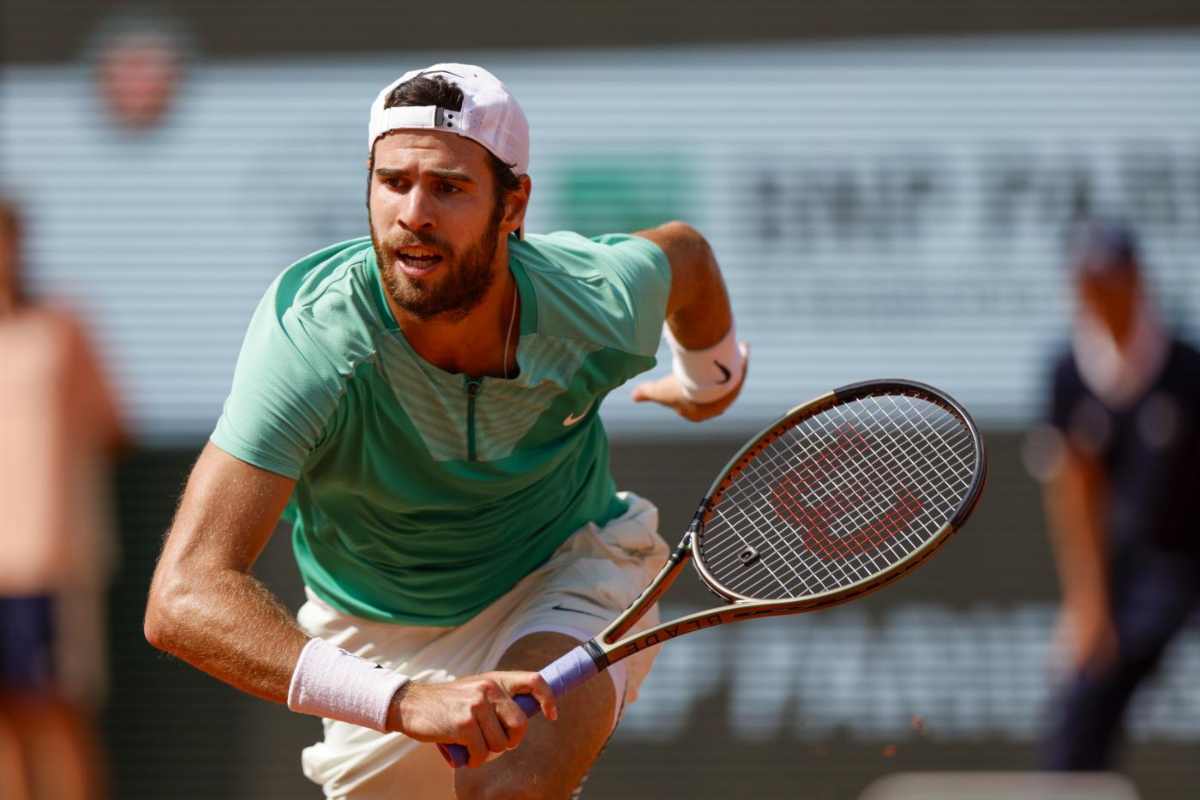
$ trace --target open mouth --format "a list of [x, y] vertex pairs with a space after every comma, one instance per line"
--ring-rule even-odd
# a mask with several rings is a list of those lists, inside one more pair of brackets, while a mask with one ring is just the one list
[[441, 255], [426, 251], [405, 250], [395, 252], [397, 263], [406, 274], [413, 275], [421, 275], [429, 272], [438, 266], [444, 259]]

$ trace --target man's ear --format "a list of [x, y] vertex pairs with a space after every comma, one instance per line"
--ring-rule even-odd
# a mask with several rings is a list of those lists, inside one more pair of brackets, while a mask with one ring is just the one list
[[372, 151], [368, 158], [366, 164], [367, 168], [366, 177], [367, 175], [366, 188], [366, 205], [369, 212], [370, 205], [371, 183], [373, 167], [373, 147]]
[[519, 187], [504, 194], [505, 211], [501, 226], [505, 234], [514, 234], [519, 238], [524, 238], [524, 220], [531, 194], [532, 182], [528, 175], [519, 176]]

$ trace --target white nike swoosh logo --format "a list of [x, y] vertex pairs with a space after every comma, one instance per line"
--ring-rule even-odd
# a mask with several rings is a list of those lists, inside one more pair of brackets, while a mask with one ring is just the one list
[[592, 406], [592, 402], [591, 402], [577, 415], [569, 415], [563, 420], [562, 425], [565, 427], [573, 426], [584, 418]]

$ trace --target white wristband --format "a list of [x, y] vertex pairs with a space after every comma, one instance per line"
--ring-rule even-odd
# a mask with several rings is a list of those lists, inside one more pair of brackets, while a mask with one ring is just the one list
[[702, 403], [713, 402], [727, 395], [739, 386], [747, 353], [746, 345], [737, 341], [733, 325], [720, 342], [704, 350], [686, 350], [676, 341], [668, 326], [664, 324], [664, 334], [673, 355], [673, 373], [681, 385], [687, 398], [693, 402]]
[[320, 638], [312, 638], [305, 646], [295, 667], [289, 687], [287, 706], [293, 711], [334, 719], [386, 732], [388, 713], [394, 694], [409, 681], [408, 676], [356, 656]]

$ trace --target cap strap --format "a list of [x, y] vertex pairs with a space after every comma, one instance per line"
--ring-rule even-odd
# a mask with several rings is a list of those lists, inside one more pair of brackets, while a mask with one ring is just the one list
[[373, 142], [380, 136], [392, 130], [413, 128], [422, 129], [435, 129], [459, 132], [463, 131], [463, 116], [461, 112], [450, 109], [445, 109], [435, 106], [398, 106], [383, 109], [371, 118], [371, 141]]

